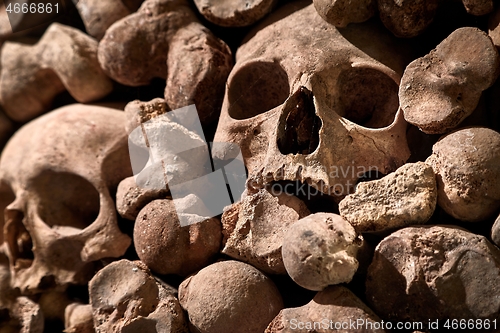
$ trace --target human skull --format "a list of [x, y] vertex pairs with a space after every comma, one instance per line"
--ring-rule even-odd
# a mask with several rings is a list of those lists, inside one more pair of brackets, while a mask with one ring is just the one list
[[[393, 171], [404, 163], [410, 155], [405, 133], [407, 126], [399, 109], [398, 98], [398, 86], [406, 61], [401, 51], [396, 51], [393, 39], [372, 23], [349, 26], [345, 29], [338, 29], [322, 20], [312, 5], [304, 6], [303, 2], [295, 2], [275, 12], [236, 52], [236, 65], [229, 77], [221, 115], [214, 142], [236, 142], [241, 148], [250, 177], [248, 187], [259, 188], [273, 181], [302, 181], [325, 193], [336, 195], [338, 199], [352, 192], [361, 175], [371, 170], [385, 174]], [[214, 154], [224, 155], [223, 150]]]
[[107, 257], [122, 256], [132, 241], [118, 229], [115, 207], [109, 190], [115, 188], [119, 181], [131, 174], [124, 114], [115, 110], [78, 104], [64, 107], [34, 120], [19, 130], [6, 145], [0, 160], [0, 181], [2, 192], [13, 200], [5, 209], [4, 239], [8, 246], [8, 252], [14, 287], [19, 288], [22, 293], [33, 293], [50, 288], [64, 288], [68, 283], [81, 284], [88, 282], [95, 268], [92, 262]]

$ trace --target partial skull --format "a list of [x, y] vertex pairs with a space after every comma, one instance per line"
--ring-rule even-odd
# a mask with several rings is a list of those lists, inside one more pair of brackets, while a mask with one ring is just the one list
[[121, 232], [117, 224], [117, 218], [112, 194], [119, 182], [132, 173], [127, 146], [127, 137], [124, 126], [125, 120], [123, 113], [112, 109], [74, 104], [58, 109], [29, 123], [16, 132], [3, 151], [0, 161], [0, 180], [2, 191], [12, 200], [5, 209], [4, 238], [8, 245], [8, 254], [13, 276], [13, 285], [24, 293], [35, 293], [45, 289], [56, 288], [63, 289], [68, 284], [84, 284], [89, 281], [95, 268], [93, 262], [106, 257], [118, 257], [124, 254], [131, 242], [130, 238]]

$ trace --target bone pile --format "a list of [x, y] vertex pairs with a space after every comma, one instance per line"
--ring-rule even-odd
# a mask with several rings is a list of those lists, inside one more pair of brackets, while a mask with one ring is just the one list
[[[55, 21], [13, 34], [3, 4], [0, 13], [0, 332], [133, 333], [415, 332], [435, 332], [439, 329], [500, 332], [500, 33], [500, 5], [490, 0], [437, 1], [353, 0], [246, 0], [79, 0], [74, 9]], [[173, 191], [206, 174], [205, 148], [180, 153], [177, 146], [207, 147], [207, 142], [222, 143], [211, 150], [213, 161], [226, 160], [240, 151], [247, 174], [244, 190], [215, 215], [197, 192], [176, 197]], [[151, 149], [153, 140], [161, 140], [161, 162], [137, 165], [131, 155]], [[187, 117], [176, 123], [176, 110], [195, 105], [198, 119]], [[162, 138], [161, 133], [175, 134], [175, 140]], [[192, 129], [199, 119], [203, 134]]]

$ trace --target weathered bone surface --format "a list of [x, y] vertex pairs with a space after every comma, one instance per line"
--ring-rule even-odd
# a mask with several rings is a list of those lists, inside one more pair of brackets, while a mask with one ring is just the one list
[[278, 0], [259, 0], [237, 1], [227, 0], [223, 1], [211, 0], [194, 0], [196, 6], [202, 15], [209, 21], [218, 25], [226, 27], [241, 27], [250, 25], [256, 22], [270, 12]]
[[334, 25], [337, 27], [344, 27], [351, 23], [358, 23], [366, 21], [374, 15], [376, 11], [376, 0], [358, 0], [354, 2], [343, 0], [313, 0], [314, 5], [320, 16], [329, 23]]
[[[155, 199], [165, 199], [169, 193], [169, 186], [180, 185], [207, 174], [206, 164], [209, 160], [209, 154], [200, 124], [195, 118], [188, 113], [179, 112], [166, 114], [170, 109], [163, 99], [157, 98], [147, 102], [135, 100], [127, 104], [125, 108], [127, 119], [126, 129], [129, 134], [129, 146], [134, 165], [139, 164], [134, 170], [134, 176], [123, 180], [119, 185], [117, 191], [117, 209], [122, 217], [133, 220], [144, 206]], [[186, 153], [182, 151], [181, 147], [198, 147]], [[152, 157], [151, 148], [155, 152]]]
[[[295, 308], [286, 308], [280, 311], [279, 315], [269, 324], [264, 333], [290, 333], [298, 331], [298, 323], [303, 323], [304, 327], [302, 331], [322, 333], [333, 332], [375, 332], [379, 333], [386, 332], [382, 329], [373, 329], [365, 328], [354, 330], [352, 326], [349, 326], [350, 322], [358, 320], [366, 322], [366, 327], [376, 327], [381, 322], [380, 318], [357, 297], [350, 290], [343, 286], [330, 286], [319, 292], [315, 296], [309, 303], [303, 306]], [[316, 323], [322, 323], [320, 328], [312, 326]], [[347, 326], [337, 326], [338, 324]], [[327, 321], [325, 326], [325, 318]]]
[[350, 282], [356, 271], [359, 264], [356, 258], [357, 253], [363, 244], [363, 237], [357, 235], [353, 227], [339, 215], [328, 213], [316, 213], [303, 218], [290, 226], [284, 237], [282, 248], [283, 260], [286, 269], [291, 278], [298, 284], [307, 289], [319, 291], [330, 285]]
[[492, 40], [495, 45], [496, 45], [498, 49], [500, 46], [500, 7], [499, 7], [490, 15], [488, 23], [488, 34]]
[[284, 193], [274, 196], [265, 189], [261, 189], [257, 193], [244, 196], [240, 202], [234, 204], [226, 210], [222, 216], [222, 223], [225, 242], [221, 252], [235, 259], [251, 264], [266, 273], [275, 274], [286, 274], [281, 252], [282, 246], [287, 229], [298, 220], [310, 214], [309, 210], [303, 201], [294, 196], [288, 195]]
[[9, 264], [8, 259], [5, 253], [6, 247], [0, 244], [0, 332], [4, 333], [13, 333], [17, 332], [24, 333], [42, 333], [44, 330], [44, 317], [39, 305], [26, 297], [19, 297], [18, 292], [11, 287], [11, 275], [9, 269]]
[[12, 30], [11, 26], [6, 10], [5, 4], [3, 1], [1, 5], [0, 3], [0, 45], [7, 38], [12, 34]]
[[179, 300], [181, 305], [187, 312], [189, 318], [191, 331], [203, 333], [230, 332], [263, 332], [268, 325], [283, 307], [282, 298], [273, 282], [261, 272], [252, 266], [241, 262], [230, 260], [231, 261], [218, 262], [204, 268], [194, 275], [183, 281], [179, 287]]
[[492, 228], [491, 234], [491, 238], [494, 243], [498, 246], [500, 246], [500, 214], [495, 221]]
[[232, 57], [228, 46], [216, 37], [207, 29], [201, 25], [185, 0], [146, 0], [138, 11], [114, 23], [107, 31], [99, 45], [98, 58], [103, 69], [113, 79], [123, 84], [133, 86], [147, 85], [155, 77], [166, 79], [165, 98], [168, 105], [174, 110], [195, 103], [202, 122], [210, 122], [217, 118], [222, 100], [224, 85], [232, 66]]
[[101, 270], [94, 276], [89, 285], [89, 293], [96, 333], [152, 332], [156, 333], [167, 332], [188, 332], [186, 319], [178, 300], [172, 293], [170, 288], [166, 288], [152, 276], [146, 266], [139, 261], [133, 262], [124, 259], [112, 263]]
[[426, 161], [434, 170], [437, 176], [438, 194], [438, 205], [452, 216], [460, 220], [472, 222], [482, 221], [496, 213], [500, 207], [500, 133], [487, 128], [476, 127], [463, 129], [444, 136], [433, 147], [433, 153]]
[[79, 102], [85, 103], [97, 100], [109, 94], [113, 90], [112, 82], [103, 72], [97, 60], [97, 41], [77, 29], [59, 24], [53, 23], [36, 45], [31, 46], [12, 42], [5, 42], [1, 52], [1, 59], [2, 69], [0, 79], [1, 102], [6, 114], [12, 119], [19, 122], [25, 122], [49, 110], [55, 96], [66, 90]]
[[66, 292], [61, 292], [52, 290], [41, 294], [37, 302], [42, 312], [45, 319], [48, 320], [54, 321], [58, 320], [62, 322], [64, 321], [65, 313], [66, 308], [72, 301], [68, 296]]
[[[168, 190], [170, 186], [181, 184], [206, 174], [205, 164], [208, 158], [208, 150], [202, 129], [196, 115], [190, 116], [191, 112], [165, 113], [171, 110], [163, 99], [158, 98], [148, 102], [134, 101], [127, 104], [125, 111], [127, 118], [126, 128], [129, 135], [129, 142], [134, 146], [133, 157], [138, 159], [145, 164], [142, 170], [134, 170], [137, 185], [146, 190], [152, 195], [158, 191]], [[151, 155], [151, 149], [155, 150], [153, 156], [144, 158], [139, 156], [144, 154]], [[189, 154], [183, 154], [182, 147], [190, 150]], [[190, 147], [197, 147], [196, 150]]]
[[27, 297], [18, 297], [11, 306], [8, 319], [0, 318], [0, 332], [13, 333], [17, 332], [22, 333], [44, 333], [44, 317], [39, 305]]
[[[160, 274], [176, 274], [185, 276], [206, 266], [219, 251], [222, 239], [221, 222], [216, 218], [207, 217], [204, 221], [182, 227], [179, 220], [179, 214], [189, 214], [187, 208], [184, 213], [180, 211], [177, 200], [175, 205], [173, 199], [153, 200], [142, 209], [137, 217], [134, 229], [134, 244], [139, 258], [153, 271]], [[183, 199], [187, 206], [196, 205], [198, 209], [203, 203], [196, 199], [193, 194]]]
[[386, 176], [381, 179], [358, 184], [356, 192], [345, 197], [339, 204], [340, 215], [350, 223], [358, 233], [383, 231], [408, 226], [414, 224], [423, 224], [427, 222], [434, 212], [437, 201], [437, 192], [436, 179], [433, 169], [423, 162], [405, 164], [393, 173]]
[[480, 318], [499, 319], [500, 300], [498, 287], [500, 283], [500, 250], [483, 237], [454, 226], [422, 226], [402, 229], [385, 238], [377, 247], [373, 261], [369, 268], [366, 286], [367, 299], [374, 311], [385, 320], [424, 321], [449, 318], [462, 318], [473, 319]]
[[121, 180], [131, 174], [124, 114], [113, 109], [75, 104], [64, 107], [49, 113], [25, 125], [12, 137], [2, 153], [0, 161], [0, 183], [12, 201], [5, 210], [4, 238], [8, 245], [8, 252], [13, 278], [13, 286], [19, 288], [22, 293], [33, 293], [52, 288], [63, 288], [68, 284], [84, 284], [88, 282], [94, 269], [93, 261], [105, 258], [119, 257], [124, 254], [132, 241], [118, 229], [115, 205], [109, 190], [116, 187]]
[[399, 92], [400, 102], [406, 121], [413, 124], [428, 134], [440, 134], [448, 132], [455, 127], [474, 111], [484, 90], [491, 86], [496, 80], [500, 71], [500, 60], [497, 49], [487, 34], [476, 28], [468, 27], [457, 29], [451, 34], [426, 56], [417, 59], [408, 65], [402, 79]]
[[127, 118], [126, 129], [129, 134], [143, 123], [146, 122], [171, 110], [163, 98], [156, 98], [152, 100], [144, 102], [145, 101], [135, 100], [127, 104], [124, 110]]
[[[327, 23], [319, 16], [312, 4], [301, 9], [307, 2], [295, 2], [276, 11], [251, 34], [251, 38], [238, 49], [235, 66], [229, 77], [221, 115], [214, 142], [236, 142], [241, 149], [250, 176], [249, 187], [260, 188], [273, 181], [284, 180], [298, 180], [312, 185], [323, 192], [341, 197], [353, 191], [356, 181], [365, 172], [375, 169], [382, 173], [389, 173], [404, 163], [409, 156], [405, 133], [407, 125], [398, 109], [398, 83], [404, 67], [402, 52], [396, 51], [393, 37], [383, 28], [368, 24], [350, 25], [340, 33], [334, 26]], [[214, 153], [224, 155], [224, 151]]]
[[66, 307], [65, 312], [65, 333], [95, 333], [93, 321], [92, 307], [90, 304], [72, 303]]
[[142, 208], [152, 201], [158, 199], [163, 199], [167, 196], [168, 192], [167, 188], [161, 189], [145, 188], [137, 185], [135, 178], [133, 176], [124, 179], [118, 186], [116, 196], [116, 200], [117, 210], [121, 217], [134, 221]]
[[136, 11], [144, 0], [113, 0], [109, 1], [91, 0], [80, 0], [75, 4], [85, 25], [86, 30], [88, 34], [99, 40], [103, 37], [107, 29], [116, 21]]
[[468, 13], [472, 15], [478, 16], [485, 15], [491, 13], [494, 9], [494, 4], [493, 0], [462, 0], [462, 2], [467, 12]]
[[422, 33], [430, 24], [434, 19], [439, 4], [439, 0], [423, 0], [404, 2], [399, 2], [396, 0], [377, 0], [380, 18], [386, 27], [397, 37], [414, 37]]
[[[395, 36], [407, 38], [414, 37], [423, 33], [426, 29], [433, 21], [439, 6], [441, 5], [440, 1], [436, 0], [399, 1], [395, 0], [378, 0], [378, 9], [380, 14], [380, 18], [384, 24]], [[493, 11], [494, 8], [492, 0], [461, 0], [468, 14], [478, 16], [485, 15]]]
[[[100, 44], [79, 30], [57, 24], [14, 34], [10, 34], [5, 8], [0, 0], [0, 44], [9, 39], [3, 51], [18, 50], [0, 65], [0, 98], [27, 81], [29, 89], [7, 100], [20, 119], [0, 116], [0, 323], [0, 333], [55, 331], [64, 326], [66, 333], [116, 332], [135, 333], [345, 331], [323, 325], [363, 321], [366, 326], [388, 320], [427, 324], [432, 317], [500, 320], [500, 251], [484, 237], [500, 245], [500, 80], [490, 87], [497, 77], [500, 40], [500, 11], [490, 16], [489, 39], [483, 32], [488, 18], [466, 15], [483, 15], [492, 9], [492, 0], [463, 0], [463, 4], [432, 0], [300, 0], [296, 1], [258, 0], [146, 0], [136, 13], [140, 0], [81, 0], [76, 2], [88, 32], [102, 40]], [[208, 183], [190, 187], [190, 181], [204, 179], [215, 168], [227, 178], [216, 182], [223, 187], [233, 175], [218, 163], [232, 156], [233, 142], [241, 147], [249, 176], [245, 195], [236, 197], [232, 185], [230, 196], [240, 202], [227, 207], [219, 221], [209, 199], [221, 197]], [[47, 110], [69, 102], [71, 95], [97, 91], [103, 95], [113, 86], [118, 89], [97, 103], [126, 112], [79, 105], [65, 107], [18, 129], [29, 118], [39, 116], [26, 107], [34, 105]], [[447, 133], [459, 126], [461, 130], [442, 138], [424, 133], [404, 119], [419, 107], [421, 130]], [[455, 219], [480, 222], [469, 225], [482, 237], [453, 226], [415, 226], [420, 223], [449, 223]], [[153, 270], [177, 285], [184, 278], [177, 301], [177, 291], [154, 276]], [[197, 106], [202, 123], [177, 108]], [[202, 14], [213, 21], [214, 35], [199, 23]], [[435, 24], [421, 37], [404, 39], [393, 36], [419, 35], [434, 18]], [[215, 155], [209, 159], [207, 141], [216, 141]], [[472, 25], [454, 32], [427, 56], [423, 56], [456, 28]], [[379, 6], [381, 16], [358, 24], [372, 15], [374, 6]], [[229, 49], [220, 38], [237, 51], [235, 69]], [[60, 17], [62, 22], [70, 22], [83, 29], [82, 21]], [[122, 84], [112, 83], [98, 61], [104, 59], [103, 68]], [[214, 140], [214, 125], [222, 106], [222, 112]], [[244, 29], [235, 27], [253, 23], [262, 18], [262, 22]], [[102, 86], [88, 78], [103, 77]], [[129, 248], [133, 232], [136, 250]], [[429, 220], [437, 201], [441, 206]], [[63, 86], [74, 79], [81, 85]], [[444, 115], [436, 123], [433, 114]], [[2, 149], [14, 130], [18, 131]]]

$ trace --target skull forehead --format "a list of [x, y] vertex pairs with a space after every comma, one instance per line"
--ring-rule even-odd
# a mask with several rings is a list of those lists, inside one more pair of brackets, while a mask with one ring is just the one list
[[236, 68], [256, 59], [279, 62], [287, 73], [299, 68], [306, 71], [316, 69], [323, 58], [335, 52], [336, 58], [342, 58], [347, 59], [349, 55], [349, 49], [355, 50], [352, 46], [339, 32], [335, 27], [322, 20], [311, 5], [275, 22], [260, 30], [248, 41], [239, 48], [236, 55], [237, 64]]
[[[393, 38], [378, 26], [371, 23], [351, 25], [347, 28], [340, 30], [324, 21], [317, 13], [312, 4], [281, 19], [271, 16], [268, 21], [263, 23], [255, 34], [250, 34], [250, 38], [238, 49], [236, 56], [236, 65], [232, 73], [233, 74], [248, 63], [256, 60], [261, 61], [278, 62], [289, 76], [289, 80], [293, 81], [297, 79], [296, 75], [321, 73], [330, 70], [337, 71], [344, 66], [370, 65], [385, 72], [397, 80], [404, 70], [405, 64], [404, 55], [398, 50]], [[275, 16], [283, 16], [287, 11], [287, 7], [276, 13]], [[292, 3], [288, 8], [294, 8]]]
[[75, 104], [58, 109], [29, 123], [19, 130], [6, 145], [0, 161], [0, 178], [15, 186], [24, 185], [31, 178], [44, 171], [70, 172], [81, 176], [91, 181], [100, 177], [101, 173], [101, 166], [107, 156], [126, 144], [125, 119], [123, 113], [108, 108]]

